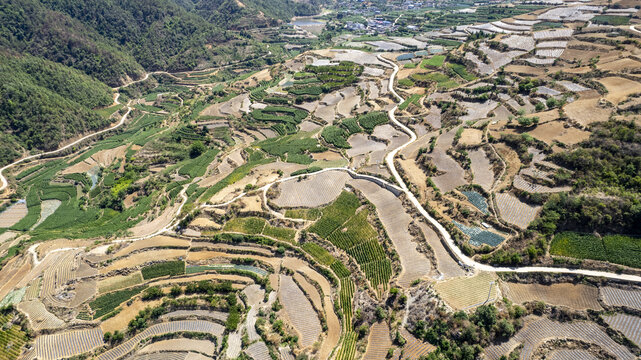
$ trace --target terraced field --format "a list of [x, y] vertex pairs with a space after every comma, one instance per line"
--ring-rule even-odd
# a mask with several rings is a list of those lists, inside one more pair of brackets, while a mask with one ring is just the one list
[[104, 344], [102, 331], [98, 328], [70, 331], [49, 335], [43, 335], [36, 338], [34, 345], [34, 351], [33, 355], [39, 359], [48, 360], [52, 360], [71, 357], [77, 355], [90, 351], [103, 345]]
[[513, 195], [508, 193], [496, 193], [495, 198], [499, 213], [502, 218], [509, 223], [517, 226], [523, 229], [527, 227], [535, 218], [541, 208], [540, 206], [532, 206], [521, 201]]
[[598, 301], [598, 295], [599, 289], [593, 286], [579, 284], [561, 283], [549, 285], [537, 284], [525, 284], [509, 282], [502, 282], [501, 287], [503, 294], [512, 301], [520, 304], [533, 301], [543, 301], [548, 304], [559, 306], [566, 306], [571, 308], [580, 310], [591, 309], [600, 310], [601, 306]]
[[641, 344], [641, 317], [631, 315], [623, 314], [618, 314], [610, 316], [603, 316], [604, 320], [614, 329], [619, 331], [625, 335], [629, 339], [637, 345]]
[[370, 327], [367, 344], [368, 344], [366, 351], [362, 358], [364, 360], [376, 360], [385, 358], [388, 350], [392, 345], [388, 324], [384, 322], [377, 322]]
[[627, 348], [615, 342], [596, 324], [589, 322], [577, 321], [570, 323], [561, 323], [545, 318], [538, 318], [536, 319], [530, 319], [522, 329], [510, 340], [500, 345], [493, 345], [486, 348], [485, 353], [488, 359], [494, 360], [499, 359], [501, 355], [508, 353], [518, 345], [522, 343], [524, 345], [521, 351], [520, 359], [529, 360], [533, 353], [542, 341], [552, 338], [558, 338], [575, 339], [598, 345], [610, 354], [618, 359], [631, 360], [636, 358]]
[[626, 306], [634, 309], [641, 310], [641, 291], [634, 289], [623, 289], [609, 286], [605, 286], [600, 288], [600, 294], [604, 301], [607, 305], [616, 306]]
[[321, 332], [321, 325], [311, 304], [302, 291], [290, 276], [280, 275], [280, 288], [279, 297], [286, 313], [292, 324], [300, 335], [299, 342], [303, 348], [312, 345], [318, 338]]
[[461, 277], [443, 281], [436, 283], [434, 287], [441, 295], [444, 301], [453, 308], [458, 310], [469, 309], [485, 304], [491, 303], [497, 300], [499, 292], [496, 275], [492, 273], [485, 272], [471, 277]]
[[103, 360], [112, 360], [119, 359], [131, 352], [142, 340], [155, 336], [169, 333], [182, 332], [197, 332], [208, 333], [220, 338], [224, 331], [224, 327], [216, 323], [199, 320], [181, 320], [156, 324], [149, 327], [132, 338], [121, 344], [99, 355], [96, 359]]

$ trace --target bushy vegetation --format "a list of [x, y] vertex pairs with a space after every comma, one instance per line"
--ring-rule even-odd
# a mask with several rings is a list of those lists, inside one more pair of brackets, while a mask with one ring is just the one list
[[326, 151], [327, 149], [319, 144], [317, 139], [309, 136], [310, 134], [302, 132], [298, 134], [273, 138], [262, 141], [256, 145], [270, 155], [277, 156], [288, 162], [307, 165], [312, 163], [314, 161], [308, 153], [314, 153]]
[[[575, 190], [568, 194], [553, 194], [545, 205], [540, 217], [531, 226], [547, 235], [566, 230], [584, 232], [615, 233], [641, 235], [641, 207], [639, 206], [641, 189], [641, 153], [637, 150], [641, 143], [641, 129], [632, 122], [609, 121], [592, 126], [592, 135], [575, 150], [556, 154], [552, 156], [554, 162], [574, 172], [570, 180]], [[609, 196], [601, 197], [591, 196], [592, 193], [603, 193]]]
[[[305, 73], [312, 74], [320, 81], [321, 85], [306, 86], [303, 88], [298, 88], [296, 87], [290, 91], [290, 93], [297, 94], [305, 94], [318, 95], [323, 92], [326, 93], [343, 88], [351, 84], [356, 83], [364, 68], [363, 66], [352, 62], [344, 61], [337, 65], [321, 66], [317, 66], [307, 65], [305, 69]], [[310, 89], [303, 93], [299, 93], [304, 89]]]
[[332, 125], [326, 126], [323, 130], [321, 135], [323, 139], [328, 143], [333, 145], [338, 148], [344, 148], [346, 149], [351, 147], [347, 141], [348, 134], [347, 131], [340, 127]]
[[387, 123], [389, 120], [387, 113], [378, 111], [376, 112], [370, 112], [366, 114], [362, 115], [358, 117], [358, 122], [361, 127], [368, 133], [372, 133], [375, 127], [379, 125]]
[[434, 68], [440, 68], [444, 63], [445, 59], [445, 55], [435, 55], [430, 58], [422, 60], [421, 66], [425, 68], [433, 67]]

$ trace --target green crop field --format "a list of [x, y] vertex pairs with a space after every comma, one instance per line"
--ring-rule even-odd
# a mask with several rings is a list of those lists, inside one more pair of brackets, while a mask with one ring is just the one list
[[309, 228], [309, 231], [315, 233], [324, 238], [328, 236], [349, 218], [354, 215], [355, 211], [360, 205], [359, 199], [352, 192], [342, 192], [336, 200], [322, 210], [323, 216]]
[[359, 116], [358, 121], [359, 124], [366, 132], [371, 133], [376, 126], [387, 123], [389, 120], [387, 113], [378, 111], [380, 112], [371, 112], [364, 115]]
[[550, 254], [581, 259], [588, 259], [605, 261], [637, 268], [641, 268], [641, 238], [637, 238], [623, 235], [606, 235], [601, 238], [591, 234], [582, 234], [571, 232], [566, 232], [555, 235], [550, 247]]
[[167, 261], [147, 266], [141, 269], [142, 276], [146, 280], [164, 276], [170, 276], [184, 274], [185, 272], [185, 265], [184, 261]]
[[333, 145], [338, 148], [342, 148], [347, 149], [351, 147], [347, 141], [348, 133], [343, 129], [337, 126], [331, 125], [330, 126], [326, 126], [323, 130], [321, 135], [323, 139], [328, 143]]
[[180, 175], [184, 175], [188, 176], [193, 179], [194, 178], [202, 176], [205, 174], [207, 168], [214, 160], [219, 151], [218, 149], [209, 149], [209, 150], [197, 157], [193, 159], [188, 160], [186, 164], [181, 167], [178, 171]]
[[630, 23], [630, 18], [627, 16], [605, 15], [598, 15], [592, 18], [592, 22], [596, 24], [600, 24], [616, 26], [627, 25]]
[[444, 63], [445, 59], [445, 55], [435, 55], [428, 59], [424, 59], [421, 63], [421, 67], [426, 68], [431, 68], [429, 67], [437, 68], [441, 67]]
[[21, 352], [23, 347], [28, 340], [26, 333], [21, 329], [20, 325], [11, 322], [15, 314], [6, 314], [0, 315], [0, 324], [1, 328], [0, 333], [0, 360], [12, 360], [17, 359]]
[[406, 109], [409, 105], [413, 103], [417, 105], [419, 104], [419, 101], [422, 96], [422, 94], [413, 94], [402, 103], [399, 105], [398, 109], [401, 110], [401, 111]]
[[455, 63], [448, 63], [448, 67], [450, 68], [463, 79], [469, 82], [474, 80], [477, 78], [472, 74], [468, 73], [464, 65]]
[[289, 218], [293, 218], [311, 220], [317, 220], [321, 215], [321, 209], [289, 209], [285, 211], [285, 216]]
[[301, 132], [297, 134], [273, 138], [259, 142], [256, 146], [271, 155], [279, 157], [288, 162], [309, 165], [314, 161], [308, 153], [313, 153], [322, 152], [327, 150], [325, 147], [321, 146], [316, 138], [313, 138], [311, 133]]
[[308, 253], [317, 261], [322, 264], [328, 266], [332, 265], [336, 260], [326, 249], [315, 243], [309, 242], [305, 242], [301, 247]]
[[94, 312], [94, 319], [101, 317], [113, 311], [121, 304], [144, 290], [147, 286], [143, 285], [127, 289], [116, 291], [100, 296], [89, 303], [90, 306]]
[[328, 240], [334, 245], [348, 253], [359, 265], [374, 289], [381, 285], [385, 288], [392, 274], [390, 261], [385, 253], [385, 251], [378, 241], [378, 233], [368, 221], [369, 210], [365, 209], [355, 213], [360, 204], [358, 199], [353, 193], [343, 192], [333, 203], [323, 209], [323, 215], [309, 230]]
[[252, 217], [247, 217], [245, 218], [234, 218], [226, 222], [223, 228], [224, 231], [235, 232], [239, 232], [252, 235], [261, 234], [266, 223], [266, 220], [262, 218]]

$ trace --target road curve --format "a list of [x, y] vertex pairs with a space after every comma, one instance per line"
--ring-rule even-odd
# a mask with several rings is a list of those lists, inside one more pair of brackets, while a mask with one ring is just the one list
[[[530, 273], [547, 273], [570, 274], [599, 277], [636, 282], [641, 282], [641, 276], [625, 274], [617, 274], [603, 271], [549, 267], [537, 267], [533, 266], [523, 267], [495, 267], [490, 265], [479, 263], [462, 253], [460, 249], [454, 242], [451, 236], [443, 226], [427, 212], [413, 194], [407, 187], [397, 170], [394, 163], [394, 157], [398, 152], [416, 140], [417, 136], [413, 131], [396, 119], [395, 114], [396, 106], [389, 111], [390, 118], [393, 122], [410, 136], [410, 140], [406, 143], [388, 154], [385, 159], [387, 165], [398, 183], [412, 204], [427, 221], [434, 226], [441, 235], [450, 249], [456, 256], [461, 263], [478, 271], [497, 272]], [[394, 67], [389, 83], [389, 91], [395, 96], [399, 103], [403, 102], [403, 98], [397, 94], [393, 87], [395, 77], [399, 70], [399, 66], [395, 63], [378, 55], [378, 59]]]

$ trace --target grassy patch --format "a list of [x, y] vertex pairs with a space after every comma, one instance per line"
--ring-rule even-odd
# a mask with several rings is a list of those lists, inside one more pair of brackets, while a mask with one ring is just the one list
[[242, 218], [234, 218], [226, 222], [223, 228], [224, 231], [234, 232], [238, 232], [252, 235], [261, 234], [266, 223], [266, 219], [255, 217], [246, 217]]
[[445, 59], [445, 55], [434, 55], [434, 56], [428, 59], [424, 59], [421, 64], [421, 67], [426, 68], [437, 68], [441, 67], [444, 63]]
[[181, 167], [178, 171], [180, 175], [186, 175], [193, 179], [194, 178], [204, 175], [208, 167], [214, 160], [219, 151], [218, 149], [209, 149], [209, 150], [197, 157], [193, 159], [188, 160], [186, 164]]
[[315, 260], [324, 265], [330, 266], [336, 262], [336, 260], [326, 249], [315, 243], [307, 242], [302, 245], [303, 250], [310, 254]]
[[628, 25], [630, 21], [630, 17], [626, 16], [606, 15], [598, 15], [592, 18], [592, 22], [596, 24], [602, 24], [616, 26], [624, 25]]
[[159, 263], [144, 267], [141, 271], [144, 279], [146, 280], [169, 275], [170, 276], [184, 274], [185, 272], [185, 265], [184, 261], [169, 261], [165, 262]]

